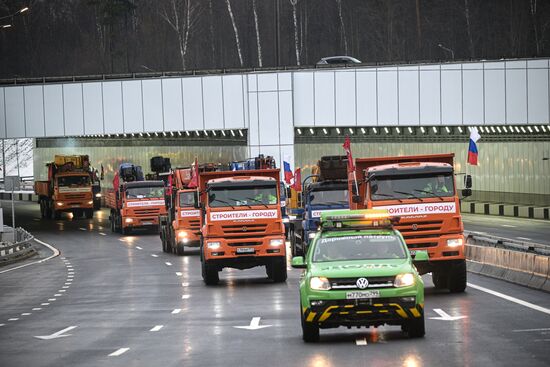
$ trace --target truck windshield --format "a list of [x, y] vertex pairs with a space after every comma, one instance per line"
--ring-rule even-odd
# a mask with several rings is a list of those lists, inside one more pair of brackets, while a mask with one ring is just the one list
[[326, 190], [324, 191], [314, 191], [310, 193], [309, 197], [311, 205], [348, 205], [348, 190]]
[[406, 254], [404, 245], [398, 236], [391, 234], [389, 235], [361, 235], [321, 238], [316, 242], [313, 254], [313, 262], [343, 261], [352, 260], [400, 259], [406, 259]]
[[164, 187], [135, 187], [133, 188], [126, 188], [126, 197], [129, 199], [134, 199], [155, 198], [164, 198]]
[[434, 197], [451, 197], [455, 195], [454, 182], [452, 174], [441, 174], [435, 175], [432, 174], [428, 175], [400, 176], [387, 176], [377, 177], [370, 181], [371, 201], [383, 200], [416, 198], [420, 199]]
[[84, 175], [82, 176], [72, 176], [58, 177], [58, 185], [61, 186], [81, 186], [90, 185], [90, 176], [88, 175]]
[[277, 194], [276, 185], [271, 186], [253, 187], [245, 187], [241, 186], [235, 187], [213, 187], [208, 192], [208, 196], [209, 206], [214, 207], [222, 207], [253, 206], [264, 205], [264, 206], [277, 204]]
[[194, 190], [189, 192], [181, 192], [179, 195], [179, 206], [182, 207], [194, 207], [195, 205], [195, 194]]

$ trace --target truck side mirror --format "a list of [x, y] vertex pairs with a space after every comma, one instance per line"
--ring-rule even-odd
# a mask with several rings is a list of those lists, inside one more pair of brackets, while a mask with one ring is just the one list
[[466, 175], [464, 181], [464, 185], [466, 189], [471, 189], [472, 185], [472, 176], [470, 175]]
[[356, 204], [358, 204], [362, 202], [361, 196], [357, 195], [353, 195], [352, 198], [352, 202]]
[[472, 190], [469, 188], [467, 188], [462, 190], [462, 196], [463, 198], [468, 197], [472, 195]]

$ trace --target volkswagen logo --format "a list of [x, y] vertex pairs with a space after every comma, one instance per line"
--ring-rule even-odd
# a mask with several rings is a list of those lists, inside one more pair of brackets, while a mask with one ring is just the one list
[[369, 283], [367, 279], [365, 278], [359, 278], [356, 282], [356, 284], [357, 288], [362, 289], [366, 289], [368, 287]]
[[412, 224], [412, 230], [416, 231], [418, 229], [418, 225], [416, 224]]
[[243, 226], [242, 229], [243, 232], [246, 232], [247, 231], [247, 227], [245, 226]]

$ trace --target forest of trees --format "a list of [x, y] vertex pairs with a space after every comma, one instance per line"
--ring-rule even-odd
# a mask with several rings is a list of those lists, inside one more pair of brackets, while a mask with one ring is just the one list
[[[348, 54], [368, 63], [387, 63], [424, 61], [515, 58], [550, 56], [550, 1], [546, 0], [0, 0], [0, 26], [10, 23], [11, 28], [0, 28], [0, 78], [130, 73], [220, 68], [259, 67], [315, 64], [321, 57]], [[28, 5], [30, 10], [12, 17], [7, 16]]]

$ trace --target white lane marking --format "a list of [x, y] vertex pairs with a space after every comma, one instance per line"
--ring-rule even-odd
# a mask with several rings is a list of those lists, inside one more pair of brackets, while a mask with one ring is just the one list
[[20, 319], [18, 318], [12, 318], [8, 319], [8, 321], [16, 321]]
[[33, 313], [22, 313], [21, 316], [28, 316], [32, 314]]
[[168, 266], [172, 266], [173, 265], [169, 262], [166, 262], [164, 263]]
[[50, 302], [56, 301], [56, 298], [51, 298], [47, 300]]
[[483, 287], [471, 283], [467, 283], [468, 287], [469, 287], [485, 292], [504, 299], [532, 309], [538, 311], [545, 313], [550, 315], [550, 309], [533, 304], [505, 294]]
[[43, 336], [35, 336], [35, 338], [46, 340], [54, 339], [58, 338], [71, 336], [71, 334], [63, 334], [65, 333], [76, 328], [78, 326], [70, 326], [66, 328], [49, 335]]
[[176, 272], [176, 276], [181, 277], [182, 275], [182, 273], [180, 272]]
[[116, 357], [121, 355], [128, 351], [131, 348], [119, 348], [119, 349], [112, 353], [107, 356], [113, 357], [112, 356]]
[[1, 325], [0, 323], [0, 327], [4, 326], [6, 325], [2, 323]]
[[85, 228], [80, 227], [79, 230], [83, 231], [87, 231], [87, 229]]
[[502, 224], [501, 226], [503, 227], [516, 228], [516, 226], [512, 225]]
[[448, 321], [455, 321], [464, 318], [468, 317], [466, 316], [451, 316], [441, 309], [434, 309], [434, 313], [435, 312], [440, 316], [438, 317], [430, 317], [430, 319]]
[[42, 306], [46, 306], [51, 304], [50, 303], [46, 303], [48, 302], [44, 303], [41, 303]]
[[67, 258], [65, 257], [60, 257], [60, 259], [65, 260]]
[[188, 287], [189, 285], [189, 283], [185, 282], [180, 284], [183, 286], [181, 287]]
[[181, 309], [175, 309], [170, 313], [175, 314], [179, 314], [181, 311]]
[[37, 307], [32, 309], [34, 311], [39, 311], [43, 309], [41, 308]]
[[151, 330], [150, 328], [150, 331], [155, 332], [161, 330], [163, 327], [163, 325], [158, 325], [154, 326]]
[[102, 232], [98, 233], [103, 236], [106, 236], [106, 234]]
[[53, 251], [53, 255], [41, 260], [29, 263], [12, 268], [1, 271], [0, 270], [0, 274], [26, 267], [32, 265], [45, 262], [55, 257], [59, 256], [60, 252], [59, 250], [52, 246], [46, 243], [35, 238], [34, 241], [35, 241], [44, 246], [48, 248], [52, 251]]
[[126, 242], [126, 239], [124, 238], [120, 238], [119, 241], [124, 242]]
[[157, 257], [159, 256], [155, 254], [151, 254], [152, 257]]
[[249, 325], [245, 326], [234, 326], [232, 327], [241, 329], [250, 330], [256, 330], [269, 327], [273, 325], [259, 325], [260, 323], [261, 317], [253, 317]]
[[550, 328], [540, 328], [536, 329], [525, 329], [513, 330], [513, 332], [528, 332], [545, 331], [550, 331]]
[[190, 295], [189, 294], [185, 294], [180, 298], [185, 299], [189, 299], [190, 297]]
[[57, 293], [59, 294], [54, 294], [55, 297], [59, 297], [63, 295], [61, 294]]
[[137, 246], [135, 247], [139, 250], [141, 250], [143, 249], [139, 246]]
[[57, 291], [60, 292], [62, 293], [67, 291], [63, 289]]
[[531, 241], [532, 239], [524, 237], [516, 237], [517, 239], [528, 240], [526, 241]]
[[356, 345], [359, 346], [366, 346], [367, 344], [367, 339], [363, 337], [364, 338], [357, 338], [356, 341]]
[[63, 289], [67, 289], [70, 287], [66, 285], [61, 288]]

